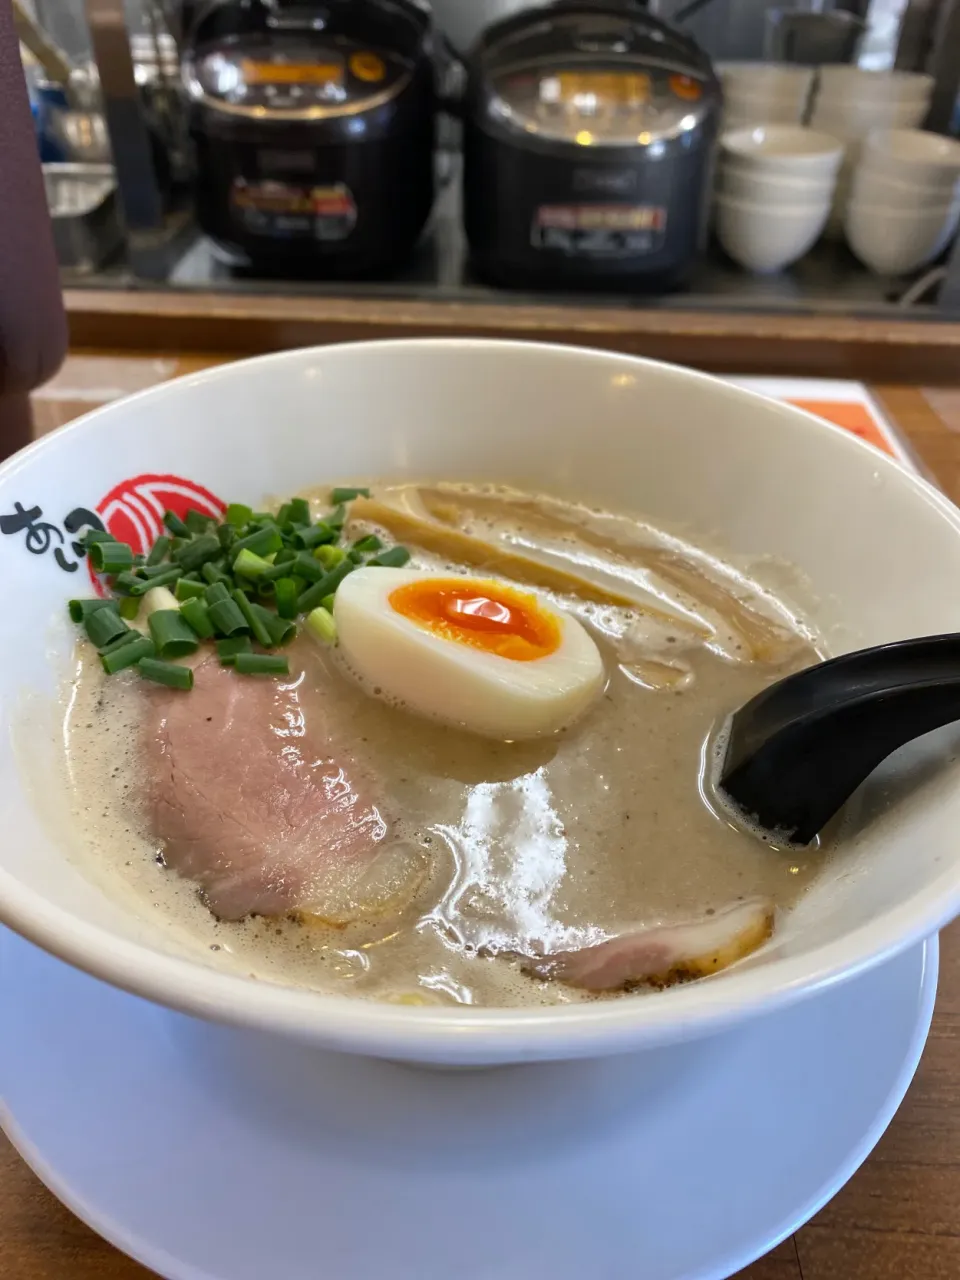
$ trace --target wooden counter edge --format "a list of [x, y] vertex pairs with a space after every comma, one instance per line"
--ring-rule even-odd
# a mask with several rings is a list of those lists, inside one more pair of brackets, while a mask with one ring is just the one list
[[772, 314], [649, 310], [638, 308], [430, 300], [362, 299], [322, 296], [288, 296], [176, 291], [69, 289], [64, 291], [73, 347], [109, 349], [126, 352], [191, 351], [249, 354], [338, 341], [426, 336], [522, 338], [597, 347], [681, 363], [717, 372], [828, 377], [915, 384], [960, 385], [960, 323], [828, 316], [788, 316]]

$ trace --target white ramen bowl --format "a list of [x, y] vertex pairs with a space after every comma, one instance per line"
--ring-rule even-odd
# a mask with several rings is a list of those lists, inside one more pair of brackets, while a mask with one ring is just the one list
[[0, 920], [47, 950], [109, 982], [189, 1014], [298, 1038], [316, 1046], [423, 1063], [465, 1066], [593, 1056], [700, 1038], [850, 978], [928, 936], [960, 911], [960, 785], [939, 741], [917, 745], [876, 793], [911, 777], [900, 804], [850, 840], [760, 953], [717, 977], [667, 991], [571, 1005], [519, 1008], [405, 1007], [277, 985], [217, 970], [204, 940], [193, 942], [88, 878], [66, 835], [50, 824], [50, 774], [55, 746], [42, 728], [70, 664], [75, 631], [66, 618], [66, 600], [84, 592], [86, 568], [67, 573], [54, 558], [67, 512], [124, 502], [134, 518], [149, 517], [150, 495], [198, 485], [226, 500], [256, 503], [319, 483], [432, 476], [508, 482], [646, 516], [782, 576], [781, 561], [796, 567], [798, 599], [836, 651], [960, 628], [960, 514], [941, 494], [850, 434], [802, 412], [689, 370], [607, 353], [518, 342], [430, 340], [334, 346], [274, 355], [190, 376], [95, 411], [0, 466], [0, 515], [40, 507], [32, 528], [0, 535], [0, 556], [10, 607], [0, 612], [0, 704], [8, 726], [30, 713], [27, 759], [8, 731], [0, 742]]

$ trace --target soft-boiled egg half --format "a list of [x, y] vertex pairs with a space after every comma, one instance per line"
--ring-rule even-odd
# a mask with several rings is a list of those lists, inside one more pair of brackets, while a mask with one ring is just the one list
[[356, 570], [342, 582], [335, 597], [334, 612], [340, 648], [347, 665], [375, 692], [410, 709], [479, 734], [504, 740], [526, 739], [552, 734], [581, 716], [604, 686], [604, 667], [597, 646], [579, 621], [529, 592], [496, 580], [450, 574], [373, 567]]

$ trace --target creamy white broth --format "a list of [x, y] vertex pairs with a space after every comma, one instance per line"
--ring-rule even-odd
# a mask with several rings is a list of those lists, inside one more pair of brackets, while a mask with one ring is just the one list
[[[375, 697], [351, 676], [338, 653], [302, 636], [288, 651], [305, 718], [322, 699], [324, 717], [349, 727], [350, 741], [381, 788], [392, 841], [402, 843], [417, 871], [384, 913], [337, 927], [288, 919], [219, 923], [201, 902], [195, 886], [168, 870], [144, 819], [141, 735], [145, 691], [133, 674], [104, 678], [92, 650], [83, 649], [64, 724], [70, 810], [97, 878], [143, 909], [169, 916], [209, 962], [269, 980], [383, 999], [420, 999], [497, 1005], [546, 1004], [589, 998], [580, 989], [527, 976], [518, 956], [574, 949], [634, 928], [694, 919], [756, 897], [787, 909], [814, 877], [826, 852], [774, 850], [715, 811], [704, 796], [703, 764], [711, 735], [729, 712], [776, 679], [817, 659], [816, 643], [785, 606], [722, 561], [637, 521], [509, 491], [432, 486], [418, 491], [375, 488], [374, 497], [388, 508], [416, 512], [501, 547], [560, 566], [637, 599], [637, 607], [580, 599], [552, 588], [544, 593], [583, 620], [600, 647], [609, 676], [604, 695], [583, 719], [545, 742], [499, 743], [429, 721]], [[481, 572], [437, 550], [419, 552], [411, 541], [416, 566]], [[394, 530], [364, 514], [355, 530]], [[768, 660], [750, 660], [759, 645]]]

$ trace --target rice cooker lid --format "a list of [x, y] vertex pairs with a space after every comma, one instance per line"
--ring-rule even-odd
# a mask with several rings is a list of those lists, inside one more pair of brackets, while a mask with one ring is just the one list
[[[202, 28], [185, 70], [188, 95], [194, 102], [215, 113], [261, 121], [330, 120], [359, 115], [396, 100], [411, 81], [419, 59], [424, 55], [424, 28], [403, 30], [395, 22], [407, 16], [401, 9], [395, 13], [393, 27], [383, 20], [374, 27], [363, 20], [363, 10], [376, 7], [359, 3], [352, 10], [337, 4], [283, 13], [279, 20], [265, 7], [258, 22], [237, 23], [241, 30], [222, 28], [205, 39]], [[397, 39], [388, 44], [386, 39], [395, 34]]]
[[688, 139], [691, 143], [699, 126], [719, 109], [720, 91], [708, 59], [691, 40], [642, 13], [613, 4], [601, 7], [588, 2], [581, 6], [569, 3], [525, 14], [522, 20], [510, 20], [488, 30], [475, 53], [475, 70], [481, 81], [479, 111], [487, 123], [529, 138], [587, 146], [661, 147], [665, 141]]

